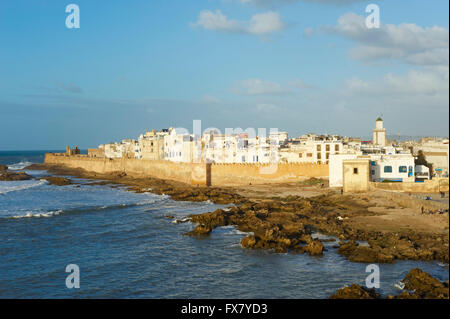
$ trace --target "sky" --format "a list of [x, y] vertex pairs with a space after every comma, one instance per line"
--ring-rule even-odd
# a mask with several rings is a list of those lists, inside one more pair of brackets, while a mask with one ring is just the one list
[[[68, 145], [86, 148], [127, 138], [136, 138], [147, 130], [181, 126], [192, 131], [192, 120], [202, 120], [202, 128], [215, 127], [223, 131], [227, 128], [277, 128], [294, 136], [309, 133], [325, 133], [359, 137], [370, 136], [377, 117], [382, 116], [389, 135], [430, 136], [448, 136], [449, 124], [449, 1], [398, 0], [372, 1], [350, 0], [120, 0], [111, 1], [101, 0], [0, 0], [0, 150], [62, 149]], [[367, 4], [377, 4], [380, 11], [380, 28], [367, 28], [365, 21]], [[72, 3], [78, 5], [80, 12], [80, 28], [66, 28], [66, 6]]]

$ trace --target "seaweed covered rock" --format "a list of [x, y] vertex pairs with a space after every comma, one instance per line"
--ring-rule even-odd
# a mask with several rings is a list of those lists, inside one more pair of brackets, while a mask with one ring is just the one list
[[410, 298], [433, 299], [449, 299], [449, 289], [448, 284], [440, 282], [438, 279], [432, 277], [432, 276], [418, 268], [414, 268], [406, 275], [402, 282], [405, 284], [404, 288], [406, 291], [396, 297], [399, 298]]
[[24, 172], [5, 172], [0, 175], [0, 181], [18, 181], [29, 180], [33, 178], [33, 177], [29, 175]]
[[40, 178], [43, 179], [49, 182], [49, 184], [58, 186], [62, 186], [71, 185], [72, 183], [72, 181], [71, 180], [67, 178], [51, 176], [46, 176], [48, 177], [44, 177]]
[[374, 291], [376, 290], [374, 289], [369, 289], [356, 284], [353, 284], [353, 285], [339, 289], [336, 293], [328, 298], [333, 299], [379, 299], [380, 295]]
[[311, 255], [322, 255], [324, 248], [324, 246], [321, 241], [320, 241], [316, 239], [309, 242], [305, 247], [304, 245], [303, 250]]

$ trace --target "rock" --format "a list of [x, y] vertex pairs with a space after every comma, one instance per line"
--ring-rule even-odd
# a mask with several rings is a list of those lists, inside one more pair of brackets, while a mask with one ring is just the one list
[[256, 242], [256, 240], [255, 236], [252, 235], [242, 238], [241, 243], [242, 247], [247, 248], [253, 248], [255, 246]]
[[380, 299], [380, 294], [376, 293], [374, 289], [369, 289], [356, 284], [354, 284], [349, 287], [345, 287], [337, 291], [336, 294], [330, 296], [330, 299]]
[[61, 177], [51, 176], [46, 176], [48, 177], [44, 177], [40, 178], [43, 179], [49, 182], [50, 185], [62, 186], [71, 185], [72, 183], [73, 182], [69, 179]]
[[6, 172], [8, 168], [6, 165], [0, 164], [0, 172]]
[[209, 235], [212, 230], [213, 229], [208, 226], [204, 225], [200, 224], [202, 225], [198, 225], [193, 231], [186, 233], [186, 235], [191, 236], [204, 236]]
[[5, 172], [1, 175], [0, 176], [0, 181], [16, 181], [29, 180], [33, 178], [33, 177], [29, 175], [24, 172]]
[[378, 248], [369, 247], [365, 246], [360, 246], [354, 241], [352, 240], [346, 243], [340, 241], [340, 246], [337, 252], [347, 257], [347, 259], [354, 262], [369, 263], [390, 263], [394, 261], [394, 256]]
[[309, 253], [311, 255], [322, 255], [324, 248], [324, 246], [321, 241], [320, 241], [316, 239], [307, 244], [307, 245], [303, 247], [304, 251]]
[[419, 298], [430, 299], [449, 299], [449, 294], [448, 283], [446, 287], [446, 285], [425, 272], [424, 272], [418, 268], [414, 268], [405, 277], [402, 282], [405, 284], [405, 290], [407, 290], [410, 295], [415, 296]]

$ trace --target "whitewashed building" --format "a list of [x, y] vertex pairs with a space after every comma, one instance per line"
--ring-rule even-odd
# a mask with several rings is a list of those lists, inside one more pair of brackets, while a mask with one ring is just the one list
[[414, 157], [410, 154], [393, 154], [391, 155], [381, 154], [361, 155], [353, 154], [339, 154], [330, 156], [329, 171], [329, 179], [330, 187], [343, 187], [343, 160], [362, 159], [366, 159], [370, 161], [370, 171], [369, 180], [373, 182], [393, 181], [402, 182], [415, 182], [415, 170]]
[[182, 133], [178, 133], [175, 128], [170, 128], [168, 134], [164, 138], [164, 160], [175, 162], [183, 162], [188, 163], [193, 161], [193, 151], [194, 139], [193, 135]]

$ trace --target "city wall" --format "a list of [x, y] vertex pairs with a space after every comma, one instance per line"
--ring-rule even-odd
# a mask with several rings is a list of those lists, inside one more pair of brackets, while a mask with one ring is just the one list
[[194, 185], [205, 185], [220, 186], [231, 185], [235, 186], [253, 184], [289, 182], [294, 182], [314, 177], [317, 178], [328, 178], [328, 165], [324, 164], [282, 164], [274, 165], [240, 164], [216, 164], [194, 163], [176, 163], [168, 161], [145, 160], [130, 158], [113, 159], [89, 157], [85, 155], [67, 156], [63, 154], [52, 154], [48, 153], [45, 157], [45, 163], [65, 166], [71, 168], [80, 168], [92, 172], [103, 174], [115, 172], [123, 172], [131, 176], [142, 177], [146, 176], [172, 180], [186, 183]]
[[315, 178], [324, 178], [328, 179], [329, 173], [329, 169], [327, 164], [304, 163], [291, 163], [289, 164], [284, 163], [280, 164], [263, 164], [215, 164], [211, 165], [211, 177], [212, 185], [242, 185], [270, 183], [291, 182], [296, 182], [314, 177]]

